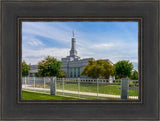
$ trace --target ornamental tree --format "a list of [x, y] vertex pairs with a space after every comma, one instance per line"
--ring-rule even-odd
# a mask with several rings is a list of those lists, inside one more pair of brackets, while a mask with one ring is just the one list
[[82, 75], [83, 75], [94, 78], [106, 78], [108, 79], [110, 75], [113, 75], [114, 71], [114, 67], [107, 61], [99, 60], [93, 61], [95, 60], [89, 60], [88, 64], [85, 66], [81, 74]]
[[119, 76], [117, 77], [122, 78], [130, 77], [133, 69], [133, 64], [126, 60], [121, 60], [123, 61], [118, 61], [115, 65], [114, 63], [115, 73], [114, 71], [115, 75], [115, 76]]
[[29, 65], [28, 66], [24, 60], [22, 63], [22, 77], [28, 76], [28, 71], [31, 69]]
[[38, 74], [43, 77], [50, 76], [54, 76], [59, 77], [62, 71], [61, 66], [61, 62], [55, 58], [53, 57], [47, 56], [47, 57], [38, 63], [38, 70], [39, 68]]

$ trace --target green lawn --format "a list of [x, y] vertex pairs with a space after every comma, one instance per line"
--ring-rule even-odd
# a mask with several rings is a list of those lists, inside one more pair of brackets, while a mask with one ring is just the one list
[[[120, 95], [120, 85], [116, 84], [99, 84], [98, 91], [99, 93], [103, 94], [107, 94]], [[80, 91], [83, 92], [88, 92], [97, 93], [97, 85], [96, 83], [94, 84], [80, 84]], [[64, 90], [77, 91], [78, 91], [78, 86], [77, 81], [75, 84], [71, 84], [67, 83], [64, 84]], [[129, 96], [138, 96], [138, 89], [129, 89]], [[62, 83], [59, 83], [58, 81], [57, 86], [56, 88], [61, 90], [63, 88]], [[43, 88], [43, 85], [38, 85], [35, 87], [39, 87]], [[47, 85], [46, 84], [46, 88], [48, 88], [51, 86]]]
[[[34, 92], [22, 91], [22, 99], [75, 99], [79, 98], [77, 94], [72, 94], [66, 93], [64, 94], [71, 97], [56, 96], [54, 95], [43, 94], [36, 92]], [[80, 95], [80, 99], [96, 99], [98, 98], [96, 96]], [[115, 99], [115, 98], [103, 97], [99, 97], [98, 99]], [[61, 95], [63, 94], [59, 93], [57, 93]], [[74, 97], [76, 98], [71, 98]], [[118, 99], [117, 97], [116, 100], [117, 99]]]
[[32, 92], [22, 91], [22, 99], [77, 99], [75, 98], [68, 97], [58, 96], [45, 94], [36, 93]]
[[[99, 93], [103, 94], [107, 94], [120, 95], [120, 90], [121, 92], [120, 88], [120, 85], [114, 85], [108, 84], [110, 85], [106, 84], [99, 84], [98, 91]], [[83, 92], [90, 92], [97, 93], [97, 85], [95, 84], [81, 84], [80, 87], [80, 91]], [[65, 84], [64, 90], [78, 91], [78, 85], [76, 84]], [[138, 89], [129, 89], [129, 96], [138, 96]], [[62, 85], [61, 84], [57, 84], [57, 89], [62, 89]]]

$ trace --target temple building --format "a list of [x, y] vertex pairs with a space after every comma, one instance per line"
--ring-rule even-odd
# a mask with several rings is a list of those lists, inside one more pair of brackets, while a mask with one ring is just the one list
[[[62, 63], [62, 71], [66, 73], [66, 77], [69, 78], [90, 78], [82, 75], [81, 76], [81, 72], [82, 72], [84, 67], [88, 64], [88, 62], [90, 59], [95, 60], [94, 58], [87, 58], [81, 59], [78, 55], [77, 57], [76, 42], [76, 38], [74, 36], [74, 30], [73, 33], [73, 38], [71, 40], [71, 46], [70, 55], [66, 57], [61, 59]], [[109, 59], [105, 59], [106, 62], [106, 60], [108, 61], [112, 64], [113, 64]]]
[[[81, 59], [78, 55], [77, 57], [76, 42], [76, 38], [74, 36], [74, 30], [73, 32], [73, 38], [71, 40], [71, 46], [70, 55], [64, 58], [61, 58], [62, 65], [61, 68], [62, 66], [62, 71], [66, 73], [66, 78], [91, 78], [89, 77], [88, 77], [81, 75], [81, 71], [82, 72], [84, 67], [88, 64], [88, 61], [92, 59], [92, 60], [96, 60], [93, 58], [85, 58]], [[38, 71], [37, 65], [29, 65], [31, 66], [31, 70], [29, 70], [28, 76], [32, 77], [37, 75]], [[103, 59], [101, 60], [107, 61], [111, 64], [113, 65], [113, 63], [108, 59]]]

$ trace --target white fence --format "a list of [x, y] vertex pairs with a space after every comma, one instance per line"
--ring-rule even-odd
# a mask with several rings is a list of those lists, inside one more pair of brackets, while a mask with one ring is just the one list
[[[76, 98], [85, 99], [119, 99], [121, 94], [121, 81], [119, 80], [115, 80], [111, 83], [112, 82], [108, 79], [89, 79], [71, 78], [56, 78], [55, 94], [57, 95], [68, 96]], [[51, 83], [50, 83], [53, 77], [25, 77], [23, 78], [22, 79], [22, 89], [24, 90], [42, 93], [45, 93], [50, 94], [51, 90]], [[136, 80], [132, 81], [130, 79], [129, 83], [128, 98], [131, 99], [138, 99], [138, 84]]]

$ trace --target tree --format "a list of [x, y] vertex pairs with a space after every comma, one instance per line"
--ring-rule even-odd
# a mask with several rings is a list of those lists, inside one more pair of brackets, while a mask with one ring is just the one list
[[24, 60], [22, 63], [22, 77], [28, 76], [28, 71], [31, 69], [29, 65], [28, 66]]
[[53, 57], [47, 56], [46, 58], [38, 63], [38, 70], [39, 68], [38, 74], [43, 77], [48, 76], [54, 76], [59, 77], [61, 72], [62, 72], [61, 66], [61, 62], [57, 60], [57, 59]]
[[136, 80], [138, 80], [138, 72], [135, 70], [134, 70], [131, 75], [131, 79]]
[[65, 72], [61, 72], [59, 78], [63, 78], [66, 77], [66, 73]]
[[132, 72], [133, 66], [133, 64], [126, 60], [121, 60], [123, 61], [118, 61], [115, 65], [114, 63], [115, 73], [114, 71], [115, 76], [119, 76], [117, 77], [122, 78], [130, 77]]
[[88, 63], [84, 68], [81, 74], [82, 75], [83, 75], [94, 78], [106, 78], [108, 79], [110, 75], [113, 75], [114, 71], [114, 67], [107, 61], [99, 60], [95, 61], [93, 60], [89, 60]]

